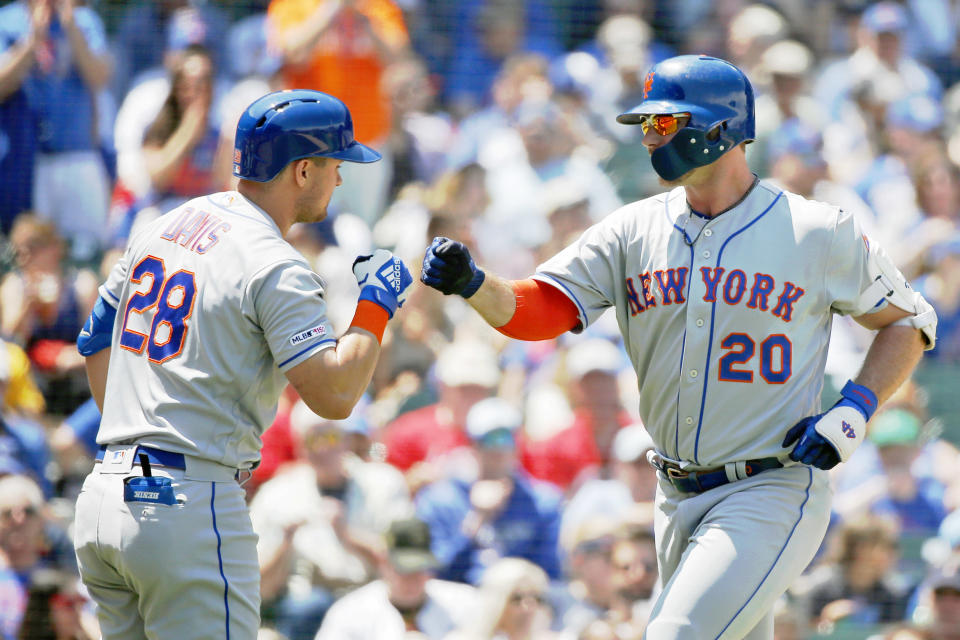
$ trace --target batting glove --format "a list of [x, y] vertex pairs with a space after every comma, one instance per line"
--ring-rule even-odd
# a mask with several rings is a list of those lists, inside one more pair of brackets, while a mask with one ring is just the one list
[[879, 404], [876, 395], [867, 387], [848, 381], [841, 391], [841, 399], [826, 413], [804, 418], [788, 431], [781, 446], [786, 447], [796, 443], [789, 456], [792, 460], [827, 470], [832, 468], [842, 461], [846, 462], [864, 438], [867, 424]]
[[443, 237], [436, 237], [426, 251], [422, 265], [421, 282], [447, 295], [458, 294], [465, 298], [472, 296], [483, 283], [485, 276], [484, 272], [475, 265], [466, 246], [462, 243]]
[[408, 295], [408, 289], [413, 281], [411, 274], [401, 259], [384, 249], [378, 249], [372, 254], [357, 257], [353, 264], [353, 272], [361, 288], [359, 299], [374, 302], [386, 310], [391, 318], [397, 309], [403, 305]]

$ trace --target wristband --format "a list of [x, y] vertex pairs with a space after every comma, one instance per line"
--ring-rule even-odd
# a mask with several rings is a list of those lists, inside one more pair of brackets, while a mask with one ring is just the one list
[[485, 272], [478, 268], [474, 268], [474, 273], [471, 279], [460, 293], [461, 296], [466, 299], [472, 296], [479, 288], [482, 284], [485, 278]]
[[367, 300], [361, 299], [358, 302], [356, 311], [350, 326], [366, 330], [373, 334], [376, 338], [378, 343], [382, 342], [383, 335], [388, 321], [390, 317], [386, 309], [377, 303]]
[[359, 300], [375, 303], [386, 311], [388, 315], [388, 319], [392, 317], [398, 306], [398, 301], [396, 295], [379, 286], [373, 285], [364, 285], [361, 289]]
[[842, 399], [838, 401], [837, 406], [841, 404], [854, 407], [863, 415], [866, 421], [869, 421], [876, 410], [878, 406], [878, 399], [875, 393], [865, 386], [857, 384], [852, 381], [848, 381], [841, 390]]

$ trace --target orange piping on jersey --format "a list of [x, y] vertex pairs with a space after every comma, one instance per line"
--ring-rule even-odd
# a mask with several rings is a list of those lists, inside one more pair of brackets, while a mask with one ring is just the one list
[[369, 300], [359, 300], [356, 311], [350, 326], [366, 330], [373, 334], [377, 338], [378, 342], [382, 342], [383, 335], [389, 318], [389, 314], [383, 307]]
[[539, 280], [527, 279], [511, 281], [516, 301], [516, 309], [514, 314], [506, 324], [496, 328], [501, 333], [512, 338], [530, 341], [552, 339], [578, 326], [580, 322], [576, 304], [557, 288]]

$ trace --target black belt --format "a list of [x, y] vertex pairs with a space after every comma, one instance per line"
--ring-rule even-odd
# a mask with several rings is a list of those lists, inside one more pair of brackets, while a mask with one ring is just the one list
[[[136, 459], [141, 454], [145, 454], [150, 464], [156, 466], [185, 470], [186, 466], [183, 454], [164, 451], [150, 447], [138, 445], [135, 453]], [[98, 462], [102, 462], [107, 448], [105, 445], [100, 447], [95, 459]]]
[[[696, 471], [683, 470], [679, 465], [664, 459], [658, 455], [651, 458], [651, 464], [664, 474], [667, 479], [678, 490], [685, 493], [701, 493], [731, 482], [725, 467]], [[760, 459], [749, 460], [743, 463], [743, 471], [746, 477], [751, 477], [764, 471], [784, 467], [777, 457], [769, 457]]]

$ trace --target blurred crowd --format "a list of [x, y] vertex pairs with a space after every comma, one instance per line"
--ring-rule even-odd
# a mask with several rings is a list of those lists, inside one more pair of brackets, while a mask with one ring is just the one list
[[[382, 163], [344, 166], [327, 222], [292, 229], [289, 239], [327, 281], [328, 308], [338, 333], [349, 325], [357, 295], [351, 260], [374, 247], [391, 248], [415, 271], [430, 238], [441, 234], [469, 243], [477, 261], [508, 277], [522, 277], [616, 207], [660, 191], [636, 127], [617, 125], [614, 116], [640, 102], [645, 71], [654, 61], [685, 52], [728, 58], [746, 71], [756, 91], [757, 139], [746, 152], [754, 172], [797, 193], [851, 210], [939, 312], [938, 342], [914, 377], [870, 424], [867, 440], [851, 461], [832, 471], [836, 497], [831, 528], [816, 561], [777, 606], [776, 639], [960, 640], [960, 408], [960, 1], [745, 0], [18, 0], [0, 5], [0, 620], [0, 639], [97, 638], [96, 619], [77, 575], [70, 539], [73, 503], [94, 455], [98, 417], [74, 343], [103, 279], [138, 225], [193, 197], [230, 188], [234, 126], [246, 105], [271, 89], [312, 88], [335, 94], [351, 107], [358, 139], [383, 152]], [[382, 359], [364, 401], [347, 421], [318, 419], [290, 390], [264, 439], [263, 461], [246, 484], [261, 566], [264, 638], [295, 640], [359, 638], [639, 640], [658, 589], [652, 525], [656, 477], [645, 456], [653, 446], [636, 411], [637, 381], [610, 313], [583, 334], [533, 344], [511, 341], [489, 329], [462, 300], [418, 286], [385, 337]], [[858, 370], [868, 342], [864, 329], [838, 317], [828, 360], [824, 404]]]

